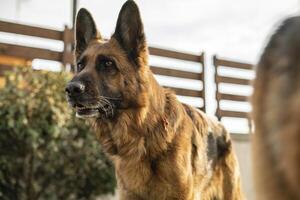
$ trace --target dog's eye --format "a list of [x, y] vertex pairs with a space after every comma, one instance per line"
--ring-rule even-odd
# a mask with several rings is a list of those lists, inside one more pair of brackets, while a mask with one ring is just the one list
[[104, 72], [112, 74], [113, 73], [117, 71], [114, 61], [106, 58], [102, 58], [98, 59], [96, 66], [98, 70]]
[[83, 70], [84, 66], [85, 65], [81, 62], [78, 62], [77, 65], [77, 71], [79, 72]]
[[113, 62], [109, 60], [105, 61], [104, 62], [105, 67], [112, 67], [113, 66]]
[[104, 59], [105, 60], [100, 60], [100, 66], [104, 69], [108, 70], [113, 68], [114, 66], [114, 62], [112, 60]]

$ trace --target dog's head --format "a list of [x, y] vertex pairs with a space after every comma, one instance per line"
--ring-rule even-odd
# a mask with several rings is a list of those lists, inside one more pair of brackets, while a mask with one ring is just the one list
[[128, 0], [123, 6], [119, 14], [115, 31], [111, 38], [108, 41], [103, 39], [97, 29], [94, 21], [91, 15], [86, 9], [82, 9], [78, 12], [76, 22], [76, 36], [75, 59], [76, 59], [75, 74], [73, 78], [67, 85], [66, 89], [67, 99], [70, 105], [76, 109], [76, 116], [84, 118], [93, 117], [97, 118], [102, 117], [108, 119], [112, 118], [117, 113], [134, 106], [139, 106], [142, 104], [141, 95], [141, 91], [144, 80], [143, 74], [143, 69], [147, 64], [147, 47], [142, 23], [137, 5], [132, 0]]

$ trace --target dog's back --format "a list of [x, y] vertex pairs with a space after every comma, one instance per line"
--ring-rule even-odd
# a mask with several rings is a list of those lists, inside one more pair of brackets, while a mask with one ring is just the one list
[[300, 192], [299, 188], [300, 182], [300, 17], [296, 17], [286, 20], [272, 37], [263, 54], [257, 68], [256, 79], [254, 85], [253, 107], [254, 109], [255, 134], [253, 135], [254, 145], [254, 158], [253, 160], [255, 172], [255, 183], [258, 200], [267, 200], [271, 199], [282, 200], [289, 200], [300, 199]]

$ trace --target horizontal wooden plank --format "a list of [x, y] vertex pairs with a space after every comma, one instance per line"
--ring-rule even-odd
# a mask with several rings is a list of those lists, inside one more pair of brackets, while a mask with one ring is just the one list
[[20, 57], [27, 59], [33, 59], [37, 58], [42, 59], [57, 61], [61, 62], [62, 58], [62, 53], [60, 52], [44, 49], [38, 48], [28, 47], [16, 45], [8, 44], [4, 43], [0, 43], [0, 54], [11, 56]]
[[[153, 73], [163, 75], [168, 76], [169, 72], [174, 73], [174, 74], [169, 75], [172, 76], [183, 78], [199, 80], [201, 78], [203, 79], [203, 73], [198, 73], [185, 71], [172, 69], [169, 69], [156, 66], [151, 66], [151, 71], [152, 69]], [[73, 63], [74, 60], [73, 53], [66, 53], [68, 54], [67, 57], [69, 59], [67, 59], [69, 63]], [[199, 68], [202, 66], [198, 66]], [[171, 71], [168, 71], [169, 70]], [[200, 75], [200, 78], [199, 77]]]
[[26, 25], [8, 22], [4, 21], [0, 21], [0, 31], [3, 32], [19, 34], [24, 35], [33, 36], [50, 39], [59, 40], [63, 40], [63, 33], [64, 32], [51, 29], [49, 29], [37, 27]]
[[31, 65], [29, 61], [23, 58], [17, 57], [8, 56], [4, 55], [0, 55], [0, 64], [3, 65], [7, 65], [20, 66]]
[[198, 73], [185, 71], [172, 69], [167, 68], [163, 68], [155, 66], [151, 66], [151, 69], [154, 74], [156, 74], [166, 76], [176, 77], [190, 79], [199, 80], [203, 80], [203, 78], [202, 73]]
[[169, 50], [153, 47], [149, 47], [150, 56], [151, 55], [160, 56], [165, 57], [177, 59], [189, 61], [198, 62], [202, 63], [203, 61], [203, 56], [201, 55], [196, 55], [187, 53], [179, 52], [171, 50]]
[[243, 133], [235, 133], [231, 132], [230, 137], [231, 135], [231, 139], [234, 141], [241, 142], [248, 142], [250, 141], [251, 133], [245, 133], [247, 134]]
[[241, 95], [230, 94], [218, 93], [219, 97], [219, 100], [226, 100], [235, 101], [248, 102], [249, 100], [249, 96], [245, 96]]
[[220, 109], [218, 112], [221, 118], [224, 117], [244, 118], [248, 118], [250, 117], [250, 113], [238, 111], [234, 111], [222, 110]]
[[14, 66], [12, 66], [5, 64], [0, 64], [0, 69], [1, 71], [12, 70]]
[[168, 88], [174, 91], [177, 95], [186, 96], [195, 97], [199, 97], [203, 98], [203, 91], [192, 90], [188, 89], [179, 88], [171, 87], [163, 86], [166, 88]]
[[[203, 73], [198, 73], [185, 71], [172, 69], [169, 69], [156, 66], [151, 66], [151, 69], [153, 73], [162, 75], [167, 76], [171, 76], [175, 77], [191, 79], [198, 80], [203, 80]], [[66, 59], [68, 63], [74, 63], [74, 57], [73, 53], [68, 53], [67, 51], [66, 55]]]
[[229, 77], [221, 76], [217, 75], [216, 78], [216, 82], [219, 83], [228, 83], [233, 84], [246, 85], [250, 85], [251, 81], [251, 80], [239, 78]]
[[202, 111], [204, 110], [204, 106], [202, 104], [201, 107], [197, 107], [199, 106], [195, 107], [195, 108]]
[[223, 59], [220, 59], [216, 57], [214, 57], [214, 65], [217, 66], [222, 66], [235, 68], [242, 69], [252, 70], [253, 69], [253, 65], [248, 63], [244, 63], [240, 62], [227, 60]]
[[13, 70], [13, 66], [6, 65], [4, 64], [0, 64], [0, 76], [3, 76], [5, 73], [5, 71], [12, 70]]

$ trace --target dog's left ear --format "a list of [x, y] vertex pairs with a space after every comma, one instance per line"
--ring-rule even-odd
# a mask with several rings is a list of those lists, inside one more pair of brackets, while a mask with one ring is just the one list
[[89, 42], [94, 39], [100, 39], [102, 38], [100, 34], [97, 30], [96, 25], [91, 14], [90, 15], [89, 11], [84, 8], [81, 8], [78, 12], [76, 19], [76, 24], [75, 31], [76, 29], [75, 35], [76, 41], [76, 45], [75, 49], [76, 57], [80, 56], [83, 51], [87, 48]]
[[125, 51], [130, 59], [131, 59], [139, 66], [138, 58], [144, 53], [147, 47], [145, 37], [143, 25], [138, 7], [133, 0], [128, 0], [122, 7], [118, 17], [117, 23], [116, 27], [115, 32], [112, 37], [114, 37]]

